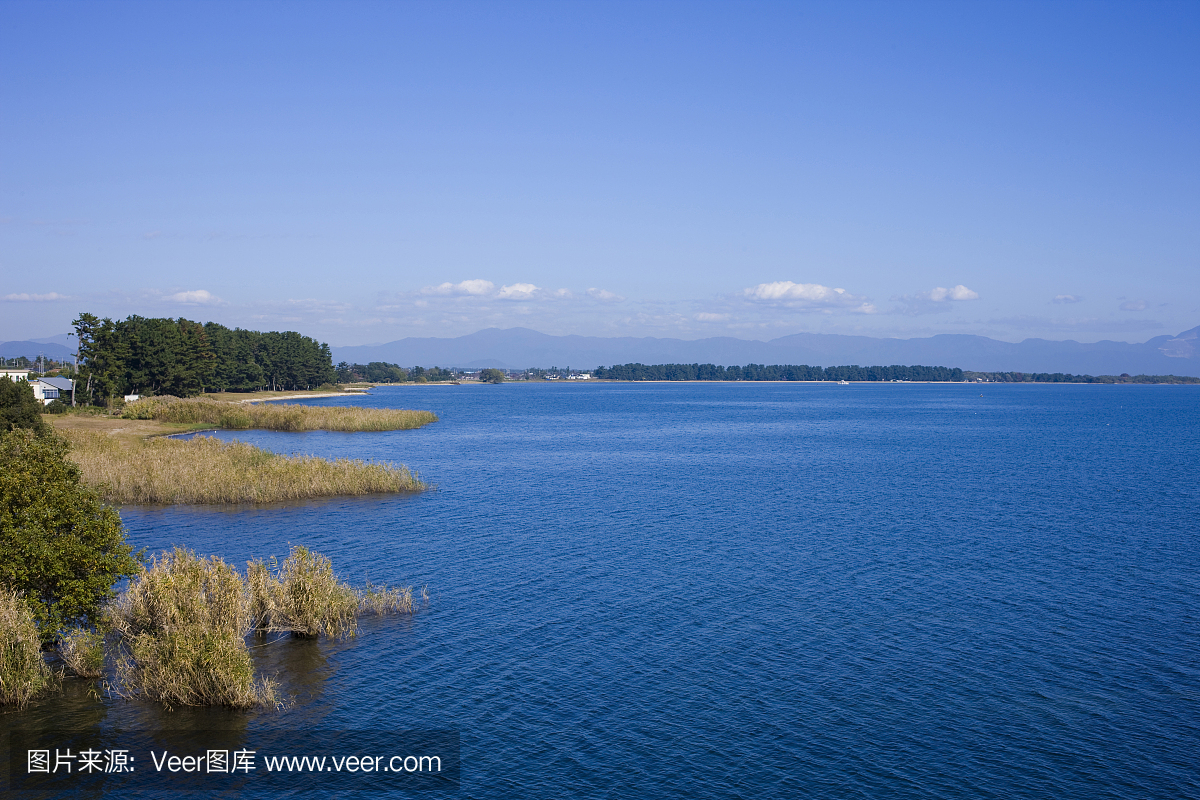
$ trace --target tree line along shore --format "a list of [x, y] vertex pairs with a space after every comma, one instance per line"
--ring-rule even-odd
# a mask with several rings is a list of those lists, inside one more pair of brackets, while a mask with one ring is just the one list
[[74, 321], [80, 360], [69, 370], [76, 378], [68, 406], [65, 395], [41, 408], [26, 385], [0, 385], [0, 421], [27, 415], [26, 428], [41, 409], [50, 412], [50, 424], [68, 441], [68, 455], [82, 470], [82, 479], [114, 503], [249, 503], [365, 493], [420, 491], [428, 487], [404, 466], [349, 459], [328, 460], [309, 456], [278, 456], [244, 444], [219, 442], [209, 437], [158, 440], [152, 437], [205, 429], [301, 431], [392, 431], [418, 428], [438, 419], [428, 411], [240, 403], [197, 396], [210, 389], [252, 395], [269, 388], [296, 391], [324, 387], [333, 390], [336, 377], [328, 346], [295, 332], [260, 332], [226, 328], [220, 324], [133, 316], [116, 321], [84, 312]]
[[929, 382], [1078, 383], [1118, 384], [1123, 383], [1166, 384], [1200, 384], [1200, 378], [1169, 375], [1161, 376], [1136, 375], [1096, 376], [1061, 373], [981, 372], [939, 366], [901, 365], [863, 367], [856, 365], [826, 367], [803, 365], [766, 365], [724, 366], [712, 364], [664, 364], [650, 365], [632, 363], [598, 368], [591, 372], [594, 379], [624, 381], [723, 381], [868, 382]]
[[262, 332], [228, 328], [215, 322], [201, 323], [184, 319], [146, 318], [132, 315], [124, 320], [101, 319], [89, 313], [81, 313], [73, 323], [78, 346], [77, 401], [92, 403], [133, 394], [192, 396], [208, 391], [248, 392], [266, 389], [287, 390], [309, 389], [336, 381], [329, 346], [295, 332]]

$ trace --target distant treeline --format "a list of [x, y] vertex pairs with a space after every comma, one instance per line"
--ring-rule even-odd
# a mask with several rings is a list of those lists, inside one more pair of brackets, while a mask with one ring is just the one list
[[1040, 383], [1081, 383], [1114, 384], [1126, 383], [1133, 384], [1200, 384], [1200, 378], [1169, 375], [1140, 375], [1132, 376], [1126, 373], [1118, 376], [1106, 375], [1101, 376], [1079, 375], [1060, 373], [985, 372], [964, 371], [963, 376], [971, 382], [980, 379], [990, 382], [1015, 383], [1033, 382]]
[[986, 372], [965, 371], [958, 368], [898, 365], [861, 367], [856, 365], [828, 367], [801, 365], [771, 365], [721, 366], [710, 364], [670, 364], [648, 365], [634, 363], [593, 370], [593, 377], [601, 379], [639, 381], [842, 381], [857, 382], [918, 381], [941, 382], [982, 381], [1012, 383], [1082, 383], [1199, 384], [1200, 378], [1193, 377], [1137, 375], [1097, 376], [1058, 373]]
[[336, 380], [329, 346], [295, 332], [261, 332], [229, 328], [213, 322], [203, 323], [187, 320], [132, 316], [118, 321], [83, 313], [74, 322], [79, 348], [78, 399], [87, 402], [132, 394], [167, 394], [183, 397], [192, 396], [208, 391], [296, 390], [313, 388]]
[[649, 365], [634, 363], [593, 370], [594, 377], [604, 379], [638, 381], [892, 381], [965, 381], [964, 371], [957, 368], [922, 366], [879, 366], [861, 367], [856, 365], [828, 367], [801, 365], [749, 365], [724, 367], [712, 364], [671, 364]]
[[436, 367], [427, 369], [418, 365], [408, 370], [395, 364], [383, 362], [371, 362], [367, 365], [347, 363], [342, 361], [335, 368], [336, 380], [340, 383], [367, 382], [376, 383], [427, 382], [449, 381], [456, 377], [453, 371]]

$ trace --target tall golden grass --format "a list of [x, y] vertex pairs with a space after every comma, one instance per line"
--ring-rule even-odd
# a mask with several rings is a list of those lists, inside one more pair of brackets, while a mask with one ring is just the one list
[[[358, 591], [338, 579], [328, 558], [297, 545], [282, 564], [269, 567], [261, 560], [248, 563], [245, 578], [219, 557], [202, 558], [181, 547], [161, 554], [146, 564], [106, 611], [103, 628], [113, 634], [115, 668], [108, 688], [119, 697], [145, 697], [169, 706], [283, 707], [275, 681], [256, 674], [245, 638], [253, 632], [282, 632], [304, 637], [356, 635], [358, 615], [413, 612], [412, 587], [390, 588], [370, 585]], [[41, 655], [41, 638], [26, 602], [16, 593], [0, 587], [0, 704], [22, 705], [60, 684], [60, 677], [50, 670]], [[106, 639], [102, 633], [79, 629], [67, 633], [58, 643], [59, 653], [75, 675], [100, 678], [104, 673]]]
[[346, 637], [357, 633], [357, 615], [371, 613], [412, 612], [411, 589], [370, 588], [360, 593], [335, 577], [330, 559], [297, 545], [282, 564], [273, 569], [260, 560], [249, 562], [245, 579], [219, 557], [201, 558], [183, 548], [161, 554], [139, 573], [109, 610], [108, 623], [122, 639], [113, 691], [122, 697], [143, 696], [171, 705], [221, 705], [244, 708], [260, 705], [282, 707], [274, 681], [256, 677], [245, 639], [252, 632], [283, 632], [306, 637]]
[[427, 411], [400, 409], [371, 409], [358, 407], [308, 406], [289, 404], [250, 404], [221, 402], [205, 398], [180, 398], [165, 396], [143, 399], [127, 404], [121, 415], [127, 419], [152, 419], [165, 422], [192, 424], [209, 424], [227, 429], [242, 430], [251, 428], [293, 432], [319, 430], [347, 432], [404, 430], [418, 428], [438, 420], [437, 415]]
[[180, 548], [154, 559], [131, 583], [112, 608], [110, 618], [114, 630], [122, 636], [124, 648], [118, 658], [114, 692], [123, 696], [144, 696], [170, 706], [223, 705], [238, 708], [279, 705], [275, 685], [269, 678], [257, 680], [245, 638], [251, 623], [250, 599], [240, 574], [216, 556], [204, 559]]
[[298, 636], [313, 638], [323, 635], [338, 638], [355, 635], [357, 627], [358, 596], [352, 588], [335, 577], [330, 559], [297, 545], [274, 574], [262, 561], [250, 562], [246, 567], [259, 630], [291, 633]]
[[32, 614], [25, 600], [17, 593], [5, 588], [0, 588], [0, 703], [22, 706], [54, 686], [56, 679], [43, 659], [41, 652], [41, 639]]
[[261, 560], [247, 562], [247, 578], [254, 626], [262, 632], [284, 632], [303, 637], [328, 636], [338, 638], [357, 635], [357, 616], [396, 613], [413, 613], [412, 586], [390, 588], [368, 583], [364, 590], [356, 590], [336, 578], [329, 559], [302, 546], [294, 546], [286, 561], [277, 566], [273, 558], [270, 566]]
[[62, 433], [72, 445], [67, 457], [80, 466], [85, 483], [98, 489], [107, 502], [130, 504], [197, 504], [206, 503], [229, 504], [258, 503], [319, 497], [422, 491], [428, 487], [404, 466], [347, 459], [328, 460], [312, 456], [280, 456], [242, 442], [223, 443], [213, 437], [197, 436], [186, 440], [159, 438], [123, 442], [104, 433], [66, 430]]

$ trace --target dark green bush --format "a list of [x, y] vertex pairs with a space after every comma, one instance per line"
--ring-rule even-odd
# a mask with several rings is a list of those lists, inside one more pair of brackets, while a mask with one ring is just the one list
[[27, 430], [0, 431], [0, 585], [21, 593], [32, 614], [44, 643], [53, 642], [65, 628], [77, 625], [96, 626], [102, 604], [114, 596], [113, 587], [120, 578], [135, 574], [139, 564], [132, 555], [117, 511], [101, 503], [98, 494], [80, 484], [80, 469], [66, 458], [67, 443], [53, 434], [38, 436]]
[[15, 381], [8, 377], [0, 377], [0, 430], [29, 429], [41, 433], [46, 431], [48, 426], [41, 420], [43, 405], [35, 396], [32, 386], [26, 381]]

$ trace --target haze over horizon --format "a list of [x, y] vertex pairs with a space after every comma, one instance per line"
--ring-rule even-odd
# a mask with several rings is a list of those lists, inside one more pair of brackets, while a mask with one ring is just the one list
[[1195, 98], [1200, 95], [1200, 6], [1193, 3], [1099, 4], [634, 3], [349, 3], [331, 4], [6, 2], [0, 10], [0, 267], [0, 342], [63, 334], [78, 313], [182, 317], [262, 330], [293, 329], [340, 347], [520, 327], [554, 335], [772, 339], [799, 332], [902, 338], [964, 332], [1015, 343], [1030, 338], [1142, 342], [1200, 324], [1200, 126]]

